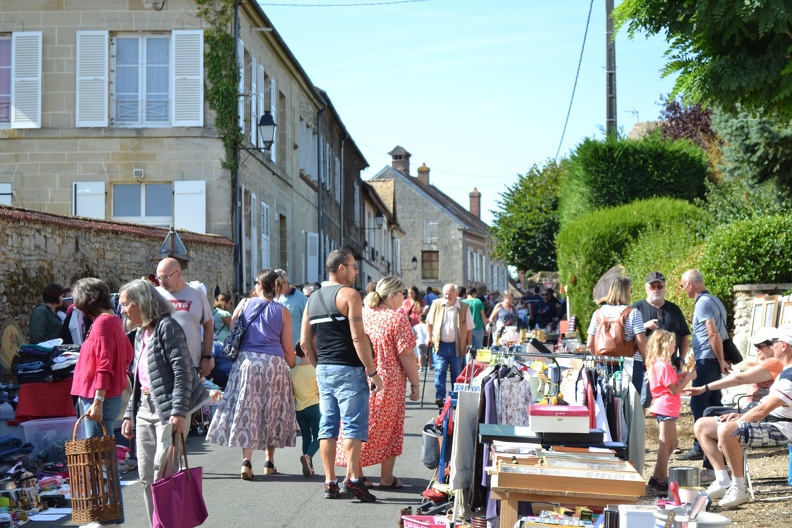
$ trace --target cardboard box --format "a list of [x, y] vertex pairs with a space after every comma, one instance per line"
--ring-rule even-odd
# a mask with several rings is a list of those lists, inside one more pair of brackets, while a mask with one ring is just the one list
[[658, 511], [657, 507], [653, 505], [625, 505], [623, 504], [618, 506], [619, 514], [619, 526], [633, 528], [655, 528], [655, 521], [654, 512]]
[[531, 430], [535, 433], [589, 433], [589, 412], [586, 406], [567, 405], [531, 405], [529, 413]]

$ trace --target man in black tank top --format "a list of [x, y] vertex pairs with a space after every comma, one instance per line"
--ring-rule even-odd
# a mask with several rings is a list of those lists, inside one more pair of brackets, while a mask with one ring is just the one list
[[335, 250], [328, 256], [326, 267], [329, 277], [329, 282], [311, 295], [302, 320], [301, 346], [307, 358], [316, 367], [322, 416], [319, 429], [320, 453], [325, 472], [325, 498], [336, 498], [340, 495], [334, 468], [336, 448], [340, 424], [344, 425], [344, 449], [347, 460], [347, 477], [344, 483], [347, 489], [363, 502], [372, 502], [376, 500], [361, 480], [362, 473], [359, 462], [362, 442], [368, 440], [369, 385], [374, 392], [383, 389], [383, 381], [377, 373], [371, 345], [364, 332], [362, 320], [362, 301], [357, 291], [349, 287], [354, 283], [357, 273], [357, 265], [353, 254], [346, 250]]

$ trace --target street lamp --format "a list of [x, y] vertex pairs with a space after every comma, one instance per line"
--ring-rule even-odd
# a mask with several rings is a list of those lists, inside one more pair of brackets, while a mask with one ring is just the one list
[[375, 226], [377, 227], [368, 227], [364, 229], [367, 230], [373, 230], [377, 229], [377, 230], [381, 228], [384, 222], [384, 216], [382, 212], [378, 210], [375, 216]]
[[411, 260], [412, 269], [415, 270], [417, 270], [418, 265], [418, 261], [416, 257], [414, 255]]
[[257, 125], [259, 136], [263, 145], [263, 148], [255, 147], [250, 148], [248, 147], [240, 147], [241, 150], [250, 151], [269, 151], [274, 141], [276, 124], [270, 111], [265, 111], [261, 117]]

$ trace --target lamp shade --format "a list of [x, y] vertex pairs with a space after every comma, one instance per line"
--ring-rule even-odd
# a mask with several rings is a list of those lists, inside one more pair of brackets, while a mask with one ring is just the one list
[[259, 134], [265, 149], [269, 150], [274, 141], [276, 124], [270, 111], [265, 111], [261, 117], [257, 126], [258, 126]]
[[412, 269], [415, 270], [417, 270], [418, 265], [418, 261], [416, 257], [414, 255], [411, 260]]
[[378, 211], [376, 215], [375, 216], [375, 223], [377, 228], [381, 228], [383, 224], [384, 220], [384, 216], [382, 212], [383, 211]]

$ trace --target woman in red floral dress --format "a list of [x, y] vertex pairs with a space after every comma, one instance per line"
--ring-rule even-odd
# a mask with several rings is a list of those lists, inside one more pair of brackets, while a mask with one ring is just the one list
[[[360, 460], [361, 467], [381, 464], [380, 488], [399, 488], [403, 485], [393, 473], [396, 457], [402, 453], [406, 404], [405, 398], [406, 382], [410, 381], [409, 399], [416, 402], [419, 397], [419, 377], [414, 356], [415, 339], [406, 315], [397, 311], [404, 301], [403, 291], [406, 285], [397, 277], [385, 277], [378, 282], [375, 290], [368, 294], [364, 302], [363, 318], [364, 330], [371, 340], [376, 359], [376, 369], [384, 382], [384, 389], [370, 396], [369, 433], [368, 441], [363, 443]], [[336, 466], [347, 466], [343, 450], [339, 449], [336, 456]]]

